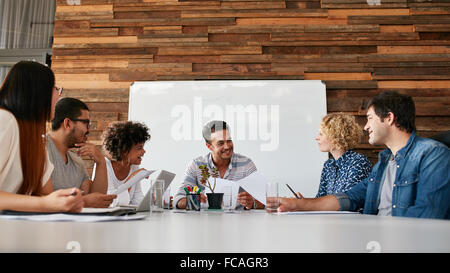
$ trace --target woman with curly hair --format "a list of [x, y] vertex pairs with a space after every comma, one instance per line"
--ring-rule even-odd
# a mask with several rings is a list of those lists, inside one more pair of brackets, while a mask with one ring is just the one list
[[368, 176], [372, 167], [371, 163], [367, 157], [352, 150], [357, 144], [362, 136], [363, 132], [353, 116], [340, 113], [333, 113], [325, 116], [322, 120], [318, 135], [316, 138], [320, 151], [329, 153], [333, 156], [325, 162], [323, 167], [319, 189], [316, 197], [339, 193], [344, 193]]
[[[103, 143], [103, 149], [106, 155], [106, 162], [108, 177], [108, 188], [107, 193], [111, 194], [121, 185], [125, 183], [140, 171], [145, 169], [139, 167], [142, 161], [142, 158], [146, 152], [144, 148], [145, 143], [150, 139], [149, 129], [145, 124], [131, 121], [125, 122], [116, 122], [109, 125], [102, 135]], [[133, 185], [129, 190], [118, 194], [117, 198], [113, 204], [122, 205], [138, 205], [144, 197], [141, 188], [139, 181]]]

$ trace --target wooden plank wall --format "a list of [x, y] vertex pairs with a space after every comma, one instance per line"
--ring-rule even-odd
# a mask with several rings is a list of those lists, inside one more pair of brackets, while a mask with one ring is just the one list
[[[110, 121], [127, 120], [129, 86], [132, 81], [232, 79], [308, 79], [322, 80], [326, 83], [328, 112], [345, 112], [356, 116], [359, 123], [364, 126], [365, 118], [361, 106], [372, 96], [384, 90], [395, 90], [412, 96], [416, 102], [418, 135], [428, 136], [450, 129], [450, 2], [446, 0], [210, 0], [79, 0], [81, 5], [68, 5], [77, 1], [57, 0], [54, 36], [52, 67], [56, 74], [57, 84], [65, 88], [65, 95], [79, 98], [89, 105], [93, 122], [90, 139], [100, 144], [100, 134]], [[369, 145], [365, 136], [358, 148], [375, 162], [380, 148]]]

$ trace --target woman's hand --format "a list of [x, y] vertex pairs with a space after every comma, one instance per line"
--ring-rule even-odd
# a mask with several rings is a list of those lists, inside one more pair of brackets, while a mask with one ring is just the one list
[[64, 189], [55, 191], [47, 195], [42, 197], [42, 211], [49, 212], [81, 212], [82, 208], [83, 208], [84, 204], [81, 192], [78, 188], [70, 188], [68, 189]]
[[[124, 183], [128, 182], [129, 180], [140, 172], [142, 171], [146, 171], [146, 169], [144, 168], [140, 168], [142, 169], [139, 169], [131, 173]], [[145, 177], [147, 180], [149, 176], [146, 176], [148, 177]]]

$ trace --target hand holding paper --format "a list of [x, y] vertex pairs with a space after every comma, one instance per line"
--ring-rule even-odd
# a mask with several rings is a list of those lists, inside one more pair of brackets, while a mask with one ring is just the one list
[[237, 201], [239, 203], [248, 209], [251, 209], [253, 206], [254, 198], [247, 192], [244, 191], [239, 193], [238, 192]]
[[147, 171], [147, 170], [143, 168], [141, 169], [140, 169], [133, 174], [131, 174], [128, 181], [118, 187], [112, 194], [116, 194], [117, 195], [127, 190], [131, 187], [136, 183], [147, 177], [147, 178], [155, 171]]
[[[223, 187], [228, 186], [232, 186], [232, 209], [236, 209], [235, 208], [238, 202], [237, 201], [237, 197], [239, 192], [239, 188], [241, 187], [256, 200], [265, 205], [266, 205], [265, 185], [269, 181], [265, 177], [258, 172], [255, 172], [250, 175], [240, 180], [236, 181], [232, 181], [218, 178], [216, 182], [216, 188], [214, 192], [219, 193], [223, 192]], [[205, 188], [205, 193], [212, 192], [207, 188]]]
[[266, 206], [265, 186], [268, 181], [267, 179], [258, 172], [254, 172], [248, 176], [236, 182], [240, 185], [240, 186], [254, 198]]

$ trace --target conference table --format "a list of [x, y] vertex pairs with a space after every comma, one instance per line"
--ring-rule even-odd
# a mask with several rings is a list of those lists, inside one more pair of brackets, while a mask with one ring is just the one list
[[262, 210], [254, 210], [229, 213], [218, 211], [187, 212], [178, 210], [166, 210], [163, 212], [147, 214], [146, 218], [138, 220], [103, 222], [41, 222], [25, 220], [10, 220], [0, 219], [0, 252], [80, 252], [84, 253], [99, 252], [117, 253], [115, 252], [177, 253], [280, 253], [327, 252], [450, 252], [450, 221], [446, 220], [422, 219], [351, 214], [319, 214], [293, 215], [274, 213], [270, 214]]

